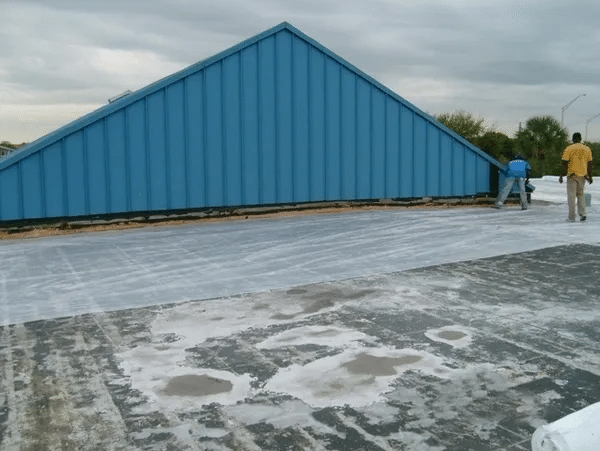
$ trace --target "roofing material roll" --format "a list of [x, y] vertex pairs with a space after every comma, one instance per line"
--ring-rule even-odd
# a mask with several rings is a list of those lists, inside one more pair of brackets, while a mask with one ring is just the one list
[[539, 427], [534, 433], [532, 437], [532, 451], [583, 451], [600, 450], [600, 402], [598, 402], [566, 416], [552, 423]]

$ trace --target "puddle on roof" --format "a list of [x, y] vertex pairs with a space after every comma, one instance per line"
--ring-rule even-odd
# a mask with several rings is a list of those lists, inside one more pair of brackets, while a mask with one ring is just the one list
[[164, 394], [171, 396], [206, 396], [229, 392], [233, 389], [233, 384], [229, 381], [208, 376], [204, 375], [187, 375], [172, 377], [164, 390]]
[[467, 334], [463, 332], [459, 331], [447, 330], [443, 330], [436, 335], [440, 338], [453, 341], [454, 340], [459, 340], [462, 338], [467, 336]]
[[377, 357], [365, 353], [361, 353], [354, 359], [342, 365], [344, 367], [354, 374], [370, 375], [375, 376], [391, 376], [397, 374], [396, 369], [393, 367], [413, 364], [421, 361], [424, 357], [417, 355], [408, 355], [396, 358], [384, 357]]

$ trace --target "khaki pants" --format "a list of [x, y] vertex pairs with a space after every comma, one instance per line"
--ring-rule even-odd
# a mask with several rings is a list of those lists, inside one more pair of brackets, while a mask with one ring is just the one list
[[586, 211], [584, 191], [585, 183], [586, 180], [584, 176], [569, 176], [567, 179], [567, 192], [569, 213], [568, 220], [575, 220], [575, 203], [577, 203], [577, 208], [579, 216], [586, 216]]

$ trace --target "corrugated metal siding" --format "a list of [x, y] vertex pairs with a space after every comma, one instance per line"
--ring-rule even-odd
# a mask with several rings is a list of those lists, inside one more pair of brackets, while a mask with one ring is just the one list
[[490, 191], [490, 166], [497, 163], [454, 133], [287, 24], [282, 25], [214, 59], [142, 90], [86, 117], [82, 125], [75, 124], [34, 145], [24, 157], [0, 163], [0, 220], [59, 217], [304, 202], [390, 198], [468, 196]]

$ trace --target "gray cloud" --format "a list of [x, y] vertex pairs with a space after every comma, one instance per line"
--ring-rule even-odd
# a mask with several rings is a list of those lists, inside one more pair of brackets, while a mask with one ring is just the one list
[[[560, 115], [560, 107], [584, 91], [588, 94], [569, 109], [564, 125], [581, 128], [587, 118], [600, 112], [600, 89], [598, 85], [600, 36], [595, 19], [600, 16], [600, 3], [590, 0], [505, 1], [437, 0], [302, 0], [286, 2], [279, 0], [195, 0], [52, 0], [3, 0], [0, 4], [0, 15], [4, 18], [0, 36], [0, 102], [11, 106], [11, 111], [49, 104], [103, 104], [110, 97], [126, 89], [137, 89], [182, 68], [213, 55], [285, 20], [426, 111], [434, 114], [462, 109], [484, 117], [507, 131], [534, 114]], [[19, 141], [36, 139], [34, 123], [20, 128], [13, 116], [10, 122], [0, 112], [0, 139]]]

